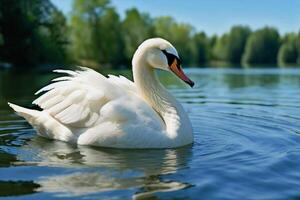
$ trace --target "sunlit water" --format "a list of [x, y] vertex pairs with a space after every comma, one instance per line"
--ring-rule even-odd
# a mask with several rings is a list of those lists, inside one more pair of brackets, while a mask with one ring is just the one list
[[254, 70], [224, 69], [191, 69], [187, 72], [196, 83], [195, 89], [188, 88], [171, 76], [164, 74], [160, 74], [164, 83], [175, 96], [181, 101], [188, 113], [194, 127], [195, 141], [193, 145], [177, 149], [155, 150], [122, 150], [84, 147], [71, 145], [38, 137], [33, 129], [24, 120], [13, 113], [5, 103], [9, 101], [26, 106], [34, 99], [33, 93], [56, 75], [46, 73], [26, 73], [6, 71], [0, 71], [0, 196], [13, 199], [51, 199], [56, 198], [81, 199], [300, 199], [300, 70], [292, 69], [260, 69]]

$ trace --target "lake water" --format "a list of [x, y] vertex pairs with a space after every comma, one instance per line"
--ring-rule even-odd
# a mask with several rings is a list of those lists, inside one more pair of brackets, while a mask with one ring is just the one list
[[9, 199], [51, 199], [55, 198], [68, 199], [254, 199], [300, 199], [300, 69], [191, 69], [187, 71], [197, 85], [192, 89], [187, 87], [170, 75], [160, 74], [162, 80], [172, 93], [182, 102], [190, 117], [194, 128], [195, 140], [193, 145], [177, 149], [155, 150], [121, 150], [76, 146], [37, 137], [33, 128], [9, 109], [5, 102], [9, 101], [22, 105], [29, 105], [34, 98], [33, 93], [55, 76], [50, 73], [26, 73], [7, 71], [0, 71], [0, 196]]

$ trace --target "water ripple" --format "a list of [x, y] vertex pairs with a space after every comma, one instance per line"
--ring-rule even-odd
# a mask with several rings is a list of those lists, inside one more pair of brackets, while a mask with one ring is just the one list
[[[13, 186], [19, 183], [29, 188], [28, 192], [23, 191], [19, 194], [31, 194], [35, 197], [50, 199], [56, 196], [71, 197], [79, 197], [102, 199], [110, 198], [137, 199], [199, 199], [264, 199], [299, 199], [300, 175], [300, 70], [262, 69], [245, 70], [229, 69], [214, 70], [210, 69], [192, 69], [187, 72], [196, 83], [196, 87], [192, 89], [172, 83], [169, 87], [171, 91], [183, 104], [191, 119], [195, 135], [195, 141], [193, 145], [177, 149], [155, 150], [123, 150], [83, 147], [71, 145], [61, 142], [48, 140], [35, 136], [35, 131], [23, 120], [14, 114], [6, 107], [0, 111], [0, 189], [1, 183]], [[30, 102], [33, 96], [26, 96], [21, 102]], [[1, 105], [7, 104], [3, 101]]]

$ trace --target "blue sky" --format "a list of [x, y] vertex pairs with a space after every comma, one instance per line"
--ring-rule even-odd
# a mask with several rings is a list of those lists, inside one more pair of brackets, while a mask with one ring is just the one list
[[[119, 14], [123, 17], [126, 9], [134, 7], [138, 8], [140, 11], [147, 12], [153, 17], [167, 15], [171, 16], [179, 22], [184, 22], [189, 23], [195, 27], [199, 31], [204, 31], [210, 35], [213, 34], [221, 34], [229, 30], [232, 25], [240, 24], [249, 25], [253, 30], [267, 25], [277, 27], [281, 33], [300, 31], [300, 0], [112, 0], [111, 2], [113, 6], [115, 6]], [[56, 6], [66, 14], [70, 13], [72, 6], [72, 0], [51, 0]]]

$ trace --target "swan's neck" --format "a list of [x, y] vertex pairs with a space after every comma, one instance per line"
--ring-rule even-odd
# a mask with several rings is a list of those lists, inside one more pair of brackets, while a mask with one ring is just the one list
[[133, 59], [133, 76], [135, 84], [137, 87], [140, 95], [145, 99], [147, 103], [151, 105], [154, 110], [160, 115], [164, 122], [166, 126], [166, 130], [169, 136], [176, 138], [184, 132], [191, 132], [191, 127], [190, 122], [187, 115], [183, 109], [180, 103], [169, 93], [159, 81], [153, 68], [141, 59], [142, 60], [137, 60]]

